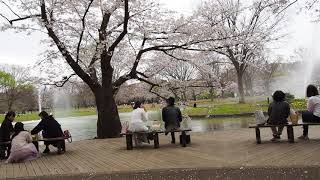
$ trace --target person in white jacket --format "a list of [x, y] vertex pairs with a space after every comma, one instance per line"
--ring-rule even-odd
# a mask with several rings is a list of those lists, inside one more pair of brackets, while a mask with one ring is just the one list
[[[137, 101], [138, 102], [135, 102], [133, 109], [134, 109], [131, 114], [131, 117], [129, 123], [128, 131], [133, 132], [138, 132], [147, 131], [149, 130], [147, 126], [146, 125], [147, 120], [148, 122], [148, 117], [146, 111], [146, 109], [142, 106], [141, 102]], [[149, 144], [149, 141], [146, 134], [142, 134], [134, 133], [134, 137], [135, 145], [137, 146], [141, 146], [142, 144], [142, 142], [148, 142]]]

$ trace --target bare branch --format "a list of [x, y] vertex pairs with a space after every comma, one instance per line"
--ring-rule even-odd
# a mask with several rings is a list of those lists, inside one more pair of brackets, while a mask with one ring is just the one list
[[76, 75], [77, 74], [70, 74], [72, 75], [63, 77], [63, 80], [57, 82], [51, 83], [47, 83], [42, 85], [53, 85], [57, 87], [63, 87], [72, 77]]
[[91, 6], [94, 0], [90, 0], [90, 2], [87, 8], [86, 9], [84, 14], [81, 20], [82, 22], [82, 29], [80, 35], [79, 41], [77, 46], [77, 50], [76, 61], [78, 64], [79, 60], [79, 56], [81, 44], [83, 37], [85, 29], [85, 21], [87, 13], [88, 13]]
[[127, 29], [129, 17], [129, 7], [128, 0], [124, 0], [125, 4], [124, 14], [125, 12], [124, 18], [123, 31], [121, 33], [112, 45], [109, 47], [108, 52], [113, 52], [115, 48], [120, 43], [127, 33]]
[[91, 91], [96, 91], [96, 88], [101, 86], [100, 85], [97, 81], [96, 81], [91, 78], [80, 66], [79, 64], [75, 62], [75, 61], [68, 50], [65, 46], [60, 40], [53, 30], [51, 24], [51, 22], [49, 22], [46, 11], [46, 7], [45, 2], [44, 0], [41, 0], [41, 18], [45, 24], [45, 26], [48, 32], [48, 34], [54, 42], [61, 53], [64, 57], [67, 62], [74, 71], [82, 80], [88, 84], [88, 86], [93, 90]]
[[4, 4], [11, 12], [19, 18], [21, 18], [18, 14], [14, 12], [10, 6], [2, 0], [0, 0], [0, 2]]
[[7, 20], [10, 24], [11, 24], [9, 19], [7, 17], [0, 13], [0, 16]]
[[298, 1], [299, 0], [294, 0], [294, 1], [290, 3], [280, 11], [279, 10], [278, 15], [285, 11], [287, 9]]
[[13, 22], [18, 21], [29, 19], [37, 17], [41, 17], [41, 15], [39, 14], [34, 14], [36, 15], [31, 15], [23, 17], [22, 17], [15, 19], [9, 21], [12, 26]]

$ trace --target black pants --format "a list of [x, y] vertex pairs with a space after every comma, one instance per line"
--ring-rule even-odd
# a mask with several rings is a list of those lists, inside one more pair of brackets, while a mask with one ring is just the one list
[[[320, 123], [320, 117], [313, 115], [313, 113], [308, 111], [304, 111], [306, 112], [302, 112], [302, 121], [304, 122], [308, 122], [313, 123], [311, 122]], [[308, 125], [303, 125], [303, 134], [304, 136], [308, 136]]]
[[11, 149], [11, 144], [7, 144], [3, 145], [0, 145], [0, 159], [5, 159], [3, 158], [9, 157]]
[[175, 143], [175, 133], [173, 132], [171, 132], [171, 136], [172, 140], [171, 143]]
[[58, 143], [60, 143], [62, 150], [63, 151], [65, 151], [65, 141], [64, 140], [60, 140], [58, 141], [46, 141], [43, 143], [47, 146], [45, 147], [49, 147], [49, 145], [51, 145], [55, 147], [58, 147]]

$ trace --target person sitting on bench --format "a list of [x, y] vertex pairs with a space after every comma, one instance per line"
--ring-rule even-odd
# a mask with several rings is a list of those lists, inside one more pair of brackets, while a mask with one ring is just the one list
[[[32, 135], [37, 134], [41, 131], [42, 131], [43, 138], [54, 138], [63, 137], [64, 135], [60, 125], [53, 117], [53, 116], [44, 111], [43, 111], [38, 115], [41, 117], [41, 121], [39, 123], [31, 132]], [[61, 141], [62, 147], [61, 146], [62, 149], [59, 149], [57, 141], [44, 141], [44, 143], [46, 147], [43, 153], [48, 153], [50, 152], [49, 145], [53, 145], [54, 147], [58, 147], [58, 153], [61, 153], [61, 150], [64, 151], [65, 151], [65, 144], [64, 140], [58, 140]]]
[[[314, 85], [310, 85], [307, 87], [306, 94], [307, 98], [308, 96], [307, 107], [308, 111], [302, 112], [302, 121], [304, 122], [308, 122], [312, 123], [313, 122], [315, 123], [319, 122], [320, 124], [320, 98], [318, 90]], [[304, 140], [308, 140], [308, 125], [303, 125], [303, 135], [297, 138]]]
[[[175, 106], [175, 100], [173, 97], [169, 97], [166, 101], [167, 102], [167, 106], [162, 109], [162, 117], [165, 124], [166, 131], [166, 135], [168, 134], [167, 131], [168, 132], [180, 129], [180, 122], [182, 121], [182, 117], [181, 112], [179, 108]], [[175, 137], [174, 132], [171, 132], [172, 141], [171, 142], [173, 145], [175, 142]]]
[[[133, 109], [134, 109], [131, 113], [131, 117], [129, 122], [128, 131], [133, 132], [135, 132], [148, 131], [148, 127], [144, 123], [148, 121], [148, 118], [146, 112], [146, 108], [142, 106], [141, 102], [140, 101], [136, 101], [134, 104]], [[133, 136], [136, 148], [142, 145], [142, 142], [146, 142], [149, 143], [149, 140], [147, 134], [138, 134], [134, 133]]]
[[[1, 125], [0, 132], [0, 142], [7, 142], [11, 140], [10, 136], [14, 133], [14, 129], [12, 123], [14, 121], [16, 114], [15, 112], [11, 111], [9, 111], [5, 116], [5, 118]], [[11, 144], [9, 143], [7, 144], [0, 145], [0, 159], [7, 158], [8, 158], [10, 154]], [[7, 151], [7, 153], [5, 156], [5, 151]]]
[[35, 146], [32, 142], [32, 138], [30, 133], [24, 130], [24, 124], [20, 122], [17, 122], [14, 127], [15, 132], [12, 137], [11, 149], [11, 153], [7, 161], [5, 162], [10, 163], [15, 163], [28, 161], [36, 159], [38, 156], [38, 152]]
[[288, 118], [290, 114], [290, 108], [289, 104], [285, 101], [285, 93], [284, 93], [281, 91], [275, 91], [273, 95], [273, 102], [271, 103], [270, 104], [268, 108], [268, 114], [269, 116], [268, 120], [268, 124], [275, 125], [281, 125], [278, 127], [278, 131], [276, 127], [271, 127], [272, 132], [273, 134], [273, 138], [270, 140], [273, 141], [277, 141], [279, 140], [283, 130], [284, 126], [280, 126], [288, 123], [287, 117]]

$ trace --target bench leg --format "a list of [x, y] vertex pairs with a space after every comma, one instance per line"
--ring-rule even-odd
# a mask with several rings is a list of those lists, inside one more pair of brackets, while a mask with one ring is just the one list
[[186, 147], [187, 141], [186, 136], [186, 132], [184, 131], [182, 131], [181, 138], [182, 142], [180, 144], [183, 146], [181, 147]]
[[287, 126], [287, 130], [288, 140], [289, 143], [294, 143], [294, 135], [293, 126]]
[[261, 139], [260, 130], [257, 126], [257, 128], [255, 128], [256, 136], [256, 142], [257, 144], [261, 144]]
[[155, 133], [154, 136], [154, 147], [155, 149], [159, 148], [159, 137], [158, 133]]
[[133, 149], [132, 134], [127, 134], [126, 136], [126, 140], [127, 150], [132, 150]]
[[58, 154], [61, 154], [62, 152], [62, 145], [61, 141], [59, 141], [57, 142]]
[[32, 141], [32, 142], [35, 146], [38, 152], [39, 152], [39, 145], [38, 141]]

